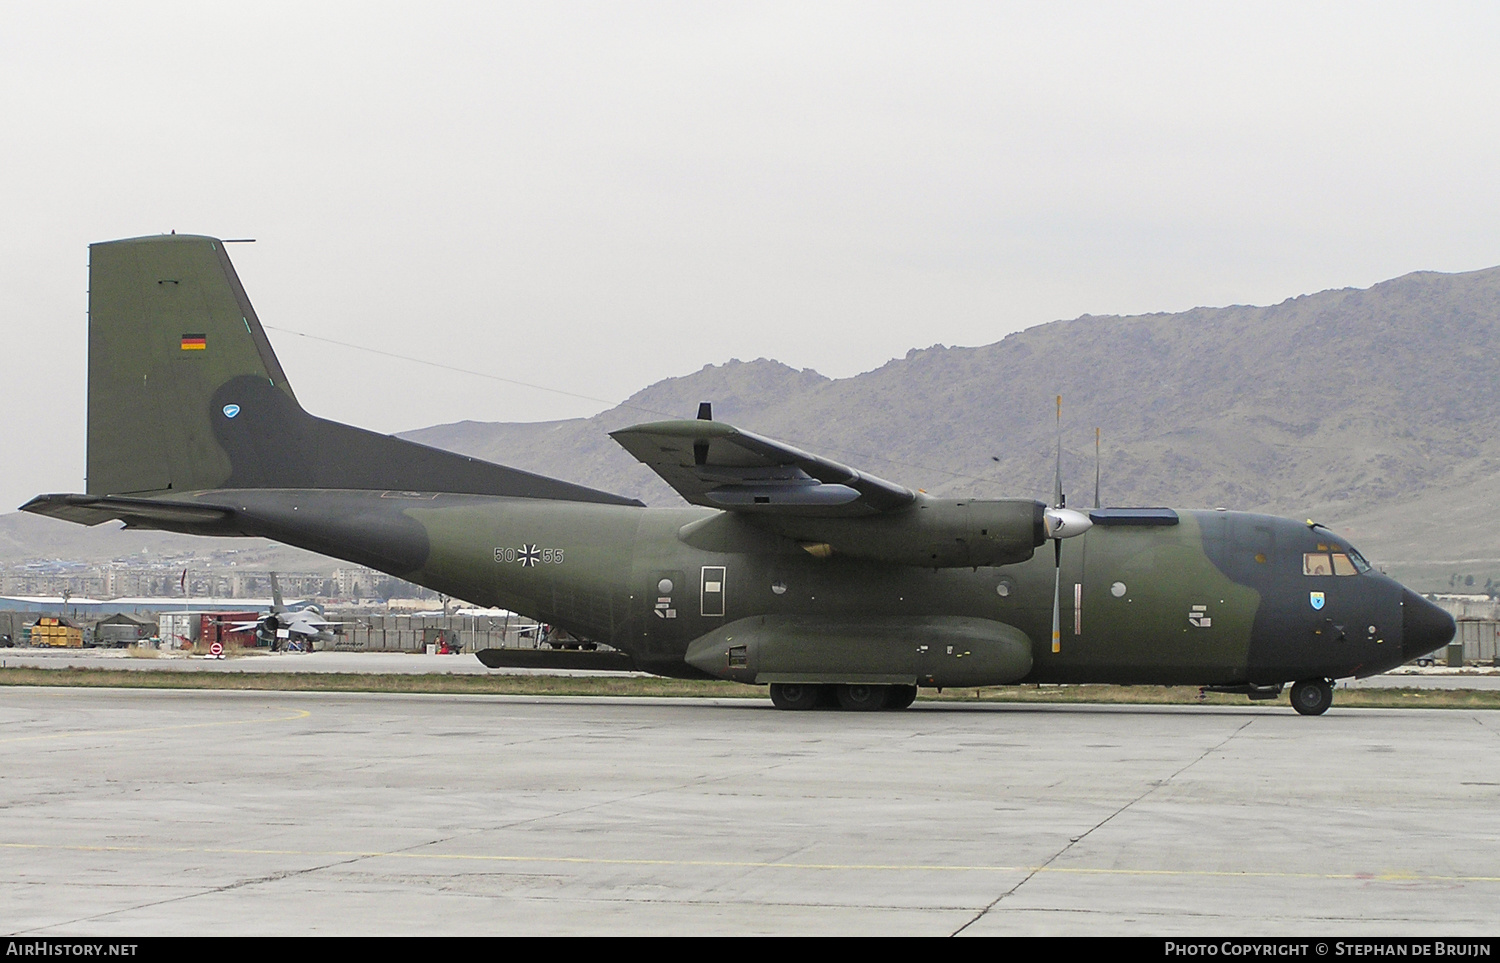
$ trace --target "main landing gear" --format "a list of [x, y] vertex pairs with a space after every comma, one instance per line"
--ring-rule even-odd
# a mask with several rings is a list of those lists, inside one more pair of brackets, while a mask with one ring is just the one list
[[1327, 679], [1310, 679], [1297, 682], [1291, 687], [1290, 702], [1299, 714], [1308, 715], [1320, 715], [1327, 711], [1332, 702], [1333, 683]]
[[772, 701], [777, 708], [785, 710], [806, 710], [814, 708], [819, 704], [822, 686], [810, 684], [780, 684], [772, 683], [769, 688]]
[[913, 685], [844, 684], [838, 685], [791, 683], [774, 683], [769, 686], [772, 702], [778, 708], [788, 710], [803, 710], [832, 705], [851, 711], [874, 711], [884, 709], [905, 709], [913, 703], [917, 695], [917, 687]]

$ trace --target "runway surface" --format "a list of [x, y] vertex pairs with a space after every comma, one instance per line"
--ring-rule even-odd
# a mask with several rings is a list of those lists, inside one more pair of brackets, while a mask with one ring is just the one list
[[[452, 655], [433, 655], [386, 652], [348, 652], [278, 653], [264, 652], [222, 660], [176, 656], [151, 659], [132, 658], [122, 649], [39, 649], [17, 648], [0, 650], [0, 667], [66, 668], [71, 667], [121, 669], [144, 671], [226, 672], [346, 672], [394, 674], [419, 674], [432, 673], [477, 675], [492, 674], [596, 676], [605, 675], [646, 675], [603, 671], [509, 668], [494, 671], [485, 667], [472, 654]], [[1491, 689], [1500, 688], [1500, 670], [1490, 667], [1472, 667], [1461, 671], [1442, 668], [1419, 668], [1407, 666], [1390, 673], [1359, 680], [1342, 680], [1339, 687], [1402, 687]]]
[[762, 700], [658, 700], [0, 688], [0, 930], [12, 935], [329, 934], [831, 934], [1492, 935], [1500, 886], [1500, 712], [1338, 709], [1313, 719], [1276, 707], [1124, 707], [924, 704], [899, 713], [779, 712]]
[[[220, 672], [325, 672], [408, 674], [436, 673], [474, 675], [493, 674], [496, 670], [487, 669], [473, 654], [432, 655], [392, 652], [353, 652], [327, 651], [306, 653], [257, 651], [251, 655], [221, 659], [171, 654], [156, 658], [134, 658], [124, 649], [18, 649], [0, 650], [0, 666], [51, 668], [73, 667], [149, 671]], [[586, 670], [544, 670], [520, 668], [500, 670], [508, 674], [575, 675], [619, 675], [623, 673]]]

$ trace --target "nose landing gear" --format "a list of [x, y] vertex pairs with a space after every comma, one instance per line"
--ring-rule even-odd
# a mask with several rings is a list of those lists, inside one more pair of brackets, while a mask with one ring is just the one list
[[1290, 697], [1291, 704], [1300, 715], [1320, 715], [1327, 711], [1332, 702], [1332, 682], [1327, 679], [1310, 679], [1296, 682], [1291, 688]]

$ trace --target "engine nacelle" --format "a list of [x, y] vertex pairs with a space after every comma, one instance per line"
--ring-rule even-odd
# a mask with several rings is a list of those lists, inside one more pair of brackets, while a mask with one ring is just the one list
[[1045, 521], [1046, 506], [1038, 501], [1026, 499], [989, 500], [920, 498], [913, 505], [890, 514], [847, 518], [762, 515], [746, 519], [753, 525], [796, 540], [817, 557], [842, 556], [886, 563], [937, 568], [991, 566], [1013, 564], [1028, 560], [1047, 537]]

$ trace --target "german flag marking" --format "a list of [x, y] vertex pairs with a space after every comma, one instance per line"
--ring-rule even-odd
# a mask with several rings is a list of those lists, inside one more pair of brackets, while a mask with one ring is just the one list
[[207, 345], [206, 334], [202, 333], [193, 333], [189, 334], [183, 334], [181, 340], [181, 350], [187, 351], [192, 350], [206, 350]]

